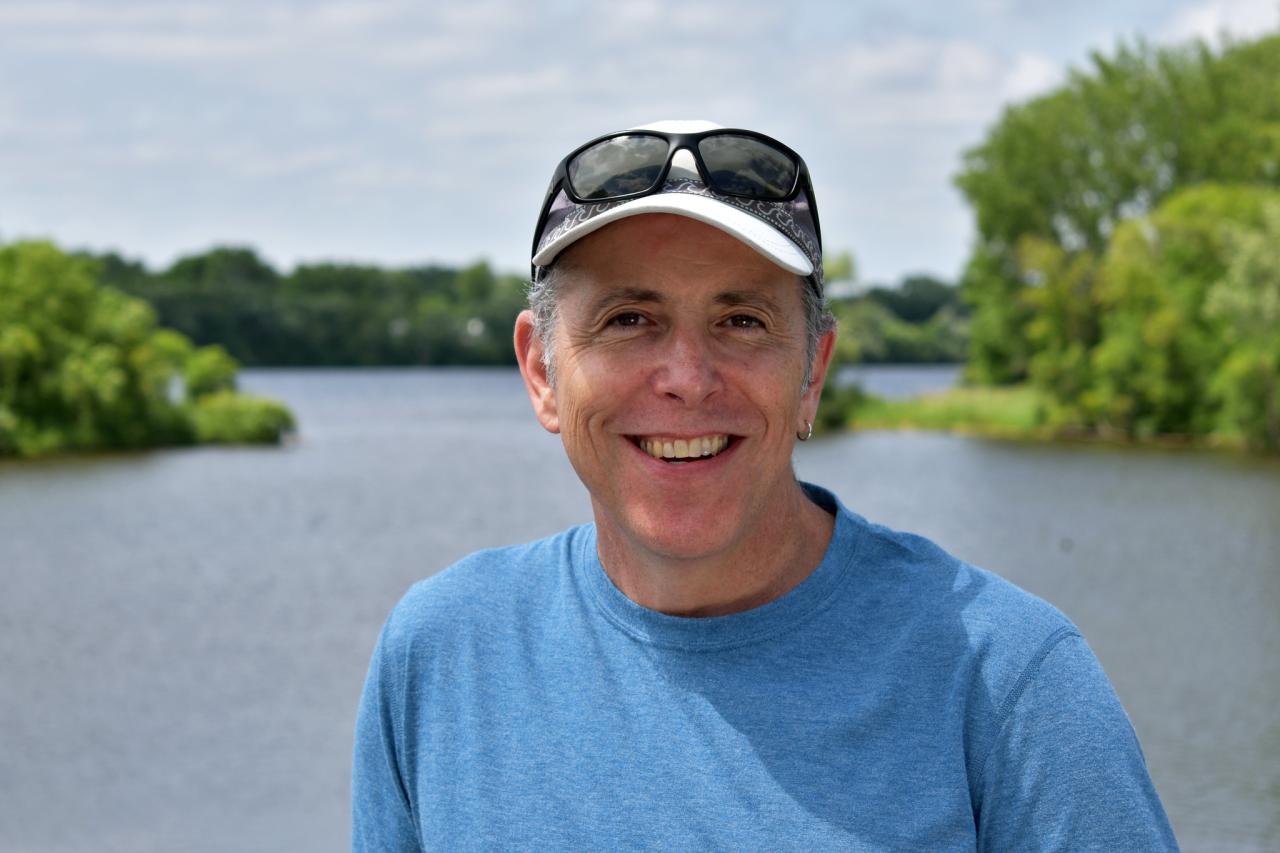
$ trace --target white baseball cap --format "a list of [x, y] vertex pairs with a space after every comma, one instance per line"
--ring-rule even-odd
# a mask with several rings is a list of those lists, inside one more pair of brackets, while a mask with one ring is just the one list
[[[563, 180], [568, 162], [595, 142], [577, 150], [558, 166], [540, 217], [532, 256], [533, 276], [552, 264], [558, 255], [577, 240], [619, 219], [645, 213], [667, 213], [685, 216], [709, 224], [737, 238], [784, 269], [809, 278], [820, 293], [822, 288], [821, 245], [811, 188], [806, 184], [789, 199], [761, 199], [723, 193], [705, 184], [692, 151], [682, 146], [671, 155], [671, 163], [661, 187], [637, 198], [576, 201], [569, 193]], [[624, 136], [628, 133], [693, 134], [724, 130], [726, 136], [733, 136], [733, 130], [708, 121], [659, 121], [608, 136]], [[803, 162], [788, 148], [759, 134], [741, 139], [776, 144], [795, 160], [796, 168], [803, 173]]]

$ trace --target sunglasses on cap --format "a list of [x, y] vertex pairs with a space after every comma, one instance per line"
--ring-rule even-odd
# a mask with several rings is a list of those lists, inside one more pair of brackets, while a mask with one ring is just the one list
[[716, 128], [698, 132], [680, 133], [646, 129], [619, 131], [605, 135], [581, 145], [560, 161], [552, 176], [535, 231], [533, 251], [537, 253], [553, 198], [561, 191], [575, 204], [622, 201], [662, 192], [676, 151], [690, 151], [703, 184], [714, 192], [739, 199], [783, 203], [795, 200], [803, 191], [806, 195], [815, 238], [821, 240], [810, 176], [803, 159], [789, 147], [766, 135], [746, 129]]

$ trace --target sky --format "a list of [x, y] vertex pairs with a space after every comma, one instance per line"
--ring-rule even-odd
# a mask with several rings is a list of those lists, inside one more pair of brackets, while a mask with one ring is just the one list
[[966, 149], [980, 142], [1006, 106], [1054, 89], [1095, 50], [1111, 52], [1122, 39], [1174, 45], [1199, 36], [1218, 44], [1224, 32], [1243, 39], [1280, 30], [1280, 0], [1124, 0], [1086, 5], [1044, 0], [769, 2], [762, 0], [496, 0], [325, 2], [321, 0], [97, 0], [0, 0], [0, 242], [40, 236], [70, 248], [117, 251], [157, 267], [216, 245], [248, 245], [283, 270], [311, 261], [461, 265], [485, 258], [499, 270], [526, 274], [534, 221], [553, 167], [569, 150], [596, 135], [661, 119], [701, 119], [768, 132], [802, 153], [813, 176], [827, 252], [852, 251], [862, 281], [890, 283], [917, 272], [954, 280], [972, 248], [973, 216], [951, 182]]

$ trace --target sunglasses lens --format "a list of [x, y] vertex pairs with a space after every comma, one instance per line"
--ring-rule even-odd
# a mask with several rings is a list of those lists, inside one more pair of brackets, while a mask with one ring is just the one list
[[790, 156], [754, 138], [729, 134], [718, 134], [703, 139], [698, 145], [700, 154], [710, 174], [709, 179], [713, 188], [727, 193], [761, 199], [779, 199], [787, 197], [796, 185], [799, 165]]
[[666, 161], [668, 146], [667, 140], [658, 137], [642, 135], [629, 135], [611, 138], [589, 148], [575, 156], [567, 166], [568, 178], [574, 192], [582, 199], [606, 199], [649, 190], [655, 185]]

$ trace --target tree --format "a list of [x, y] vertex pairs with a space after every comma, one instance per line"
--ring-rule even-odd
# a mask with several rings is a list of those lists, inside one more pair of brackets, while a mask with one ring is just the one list
[[158, 436], [169, 442], [186, 438], [183, 418], [163, 393], [176, 372], [181, 351], [170, 336], [155, 337], [154, 314], [147, 304], [96, 286], [94, 263], [68, 256], [49, 243], [29, 242], [0, 247], [0, 409], [4, 410], [0, 432], [0, 451], [28, 455], [77, 448], [140, 446]]
[[1067, 84], [1051, 93], [1007, 109], [982, 143], [965, 153], [963, 167], [954, 180], [974, 209], [979, 238], [962, 283], [974, 313], [969, 374], [975, 380], [994, 383], [1021, 380], [1031, 367], [1027, 325], [1034, 313], [1024, 300], [1026, 283], [1018, 258], [1019, 246], [1025, 237], [1050, 241], [1069, 252], [1087, 251], [1100, 257], [1121, 221], [1147, 214], [1176, 189], [1207, 181], [1276, 185], [1280, 180], [1280, 35], [1248, 43], [1228, 44], [1218, 56], [1201, 42], [1179, 47], [1154, 49], [1145, 44], [1120, 45], [1112, 56], [1093, 53], [1091, 70], [1073, 71]]
[[[287, 275], [280, 274], [248, 248], [218, 248], [182, 259], [154, 275], [138, 264], [108, 254], [100, 259], [114, 283], [154, 305], [161, 321], [190, 336], [199, 345], [221, 345], [232, 358], [249, 365], [319, 365], [514, 364], [509, 331], [524, 303], [522, 279], [496, 274], [482, 261], [460, 270], [434, 266], [389, 269], [365, 264], [314, 263], [300, 265]], [[424, 315], [419, 306], [431, 305]]]
[[1082, 400], [1092, 426], [1136, 438], [1160, 434], [1207, 435], [1221, 418], [1209, 386], [1232, 354], [1232, 335], [1225, 314], [1207, 311], [1208, 293], [1214, 283], [1226, 279], [1235, 245], [1229, 235], [1260, 228], [1264, 203], [1278, 193], [1260, 188], [1206, 184], [1172, 195], [1148, 218], [1124, 223], [1115, 233], [1102, 264], [1097, 294], [1101, 338], [1090, 356], [1091, 384]]
[[[192, 409], [173, 391], [190, 364], [194, 351], [188, 339], [173, 331], [157, 328], [155, 312], [147, 303], [97, 283], [98, 265], [90, 258], [69, 255], [47, 242], [26, 242], [0, 247], [0, 454], [31, 456], [61, 451], [190, 443], [195, 437]], [[234, 378], [234, 362], [222, 361], [220, 382], [223, 387]], [[261, 410], [268, 403], [237, 398], [236, 406]], [[208, 352], [196, 351], [197, 357], [209, 360]]]
[[187, 399], [193, 401], [206, 395], [222, 391], [234, 391], [236, 386], [236, 375], [239, 366], [220, 345], [209, 345], [198, 349], [187, 358], [183, 370]]
[[1098, 262], [1091, 251], [1068, 252], [1053, 241], [1027, 235], [1019, 242], [1018, 261], [1026, 283], [1021, 300], [1031, 308], [1031, 318], [1027, 324], [1027, 340], [1033, 352], [1029, 365], [1029, 376], [1049, 405], [1045, 415], [1050, 424], [1063, 428], [1090, 423], [1090, 417], [1086, 409], [1087, 393], [1093, 381], [1090, 356], [1099, 339]]
[[929, 320], [942, 308], [949, 306], [961, 310], [958, 290], [954, 286], [928, 275], [917, 274], [904, 277], [896, 288], [874, 287], [869, 290], [865, 296], [882, 304], [901, 320], [910, 323], [922, 323]]
[[1280, 451], [1280, 269], [1280, 193], [1275, 193], [1263, 209], [1260, 228], [1229, 228], [1225, 234], [1231, 255], [1225, 273], [1208, 291], [1206, 314], [1224, 323], [1224, 338], [1231, 351], [1212, 376], [1211, 391], [1221, 406], [1221, 423], [1226, 429], [1239, 433], [1252, 448]]

